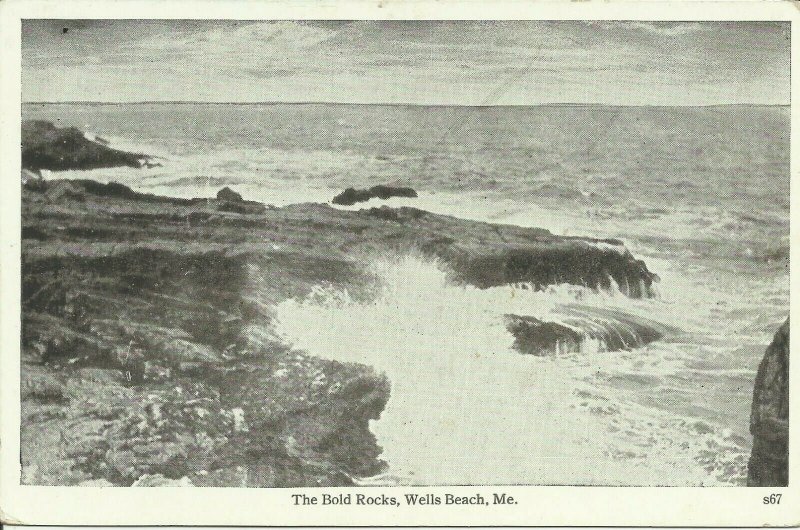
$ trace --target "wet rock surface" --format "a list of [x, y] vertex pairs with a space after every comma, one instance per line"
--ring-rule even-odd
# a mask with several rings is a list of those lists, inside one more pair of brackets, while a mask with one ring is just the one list
[[542, 356], [579, 351], [584, 338], [580, 332], [572, 328], [559, 323], [547, 322], [532, 316], [507, 315], [506, 319], [507, 327], [514, 337], [513, 347], [521, 353]]
[[750, 431], [753, 436], [753, 447], [748, 466], [748, 486], [788, 486], [789, 432], [789, 318], [777, 331], [760, 364], [755, 381], [750, 422]]
[[[219, 210], [220, 199], [177, 199], [138, 193], [122, 185], [83, 181], [29, 181], [22, 189], [22, 446], [23, 482], [27, 484], [95, 485], [294, 486], [353, 484], [353, 477], [376, 475], [384, 466], [368, 420], [378, 418], [389, 397], [390, 381], [369, 367], [319, 359], [287, 346], [272, 330], [272, 306], [288, 298], [307, 296], [317, 284], [347, 288], [354, 297], [369, 297], [376, 281], [366, 266], [371, 256], [415, 252], [441, 260], [453, 270], [453, 280], [484, 287], [518, 280], [541, 286], [556, 281], [595, 282], [605, 274], [647, 287], [656, 277], [617, 242], [555, 236], [546, 231], [465, 221], [408, 208], [345, 212], [318, 203], [229, 211]], [[568, 264], [559, 273], [554, 256], [545, 270], [538, 263], [550, 255], [584, 257], [603, 267], [600, 273]], [[647, 295], [642, 287], [629, 295]]]
[[376, 197], [385, 200], [394, 197], [416, 198], [418, 196], [416, 191], [409, 187], [399, 187], [383, 185], [378, 185], [367, 189], [360, 189], [348, 188], [333, 198], [332, 203], [339, 205], [353, 205], [359, 202], [365, 202]]
[[507, 328], [515, 338], [514, 348], [521, 353], [542, 356], [578, 352], [586, 347], [609, 352], [639, 348], [660, 339], [672, 330], [662, 324], [614, 310], [575, 306], [564, 308], [558, 322], [547, 322], [531, 316], [506, 315]]

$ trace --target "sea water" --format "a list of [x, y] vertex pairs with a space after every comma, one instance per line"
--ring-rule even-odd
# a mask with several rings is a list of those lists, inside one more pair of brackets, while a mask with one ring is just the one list
[[[99, 135], [117, 147], [158, 156], [161, 166], [148, 169], [116, 168], [54, 175], [125, 183], [141, 191], [187, 197], [208, 197], [227, 184], [249, 199], [279, 205], [297, 202], [327, 202], [343, 188], [388, 184], [413, 186], [419, 198], [377, 201], [351, 206], [407, 205], [472, 219], [548, 228], [556, 234], [619, 238], [661, 278], [656, 299], [631, 300], [616, 292], [600, 293], [572, 286], [556, 286], [541, 293], [510, 286], [482, 290], [449, 282], [446, 267], [419, 256], [374, 257], [371, 266], [384, 286], [374, 301], [352, 301], [345, 292], [321, 290], [308, 299], [287, 301], [278, 307], [277, 330], [287, 342], [320, 356], [369, 364], [389, 375], [393, 393], [381, 418], [372, 424], [390, 470], [370, 483], [453, 484], [547, 484], [742, 485], [751, 441], [747, 430], [753, 378], [764, 348], [789, 310], [789, 113], [786, 107], [639, 108], [582, 106], [472, 108], [395, 106], [154, 104], [144, 105], [30, 105], [23, 107], [23, 117], [46, 119]], [[516, 353], [502, 317], [509, 313], [558, 319], [560, 309], [577, 303], [655, 320], [674, 330], [659, 341], [627, 351], [607, 352], [588, 343], [579, 351], [544, 358]]]

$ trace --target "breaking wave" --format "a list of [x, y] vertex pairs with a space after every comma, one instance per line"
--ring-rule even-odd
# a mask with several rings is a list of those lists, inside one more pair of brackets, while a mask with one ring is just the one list
[[[655, 388], [669, 384], [668, 374], [676, 363], [643, 345], [677, 331], [642, 315], [651, 314], [653, 301], [634, 301], [615, 291], [599, 292], [581, 287], [560, 285], [541, 291], [510, 286], [483, 289], [451, 283], [447, 271], [434, 261], [412, 255], [393, 260], [376, 260], [372, 265], [383, 286], [371, 301], [356, 301], [344, 290], [319, 287], [304, 300], [288, 300], [276, 307], [276, 331], [286, 342], [320, 357], [371, 365], [389, 375], [393, 392], [382, 417], [371, 424], [390, 469], [386, 475], [364, 479], [364, 484], [569, 484], [692, 485], [725, 483], [740, 475], [745, 455], [732, 434], [677, 413], [631, 400], [624, 387], [640, 394], [642, 386]], [[521, 315], [568, 328], [583, 339], [577, 348], [558, 348], [543, 355], [521, 355], [508, 324], [509, 315]], [[651, 373], [644, 365], [656, 365], [661, 372]]]

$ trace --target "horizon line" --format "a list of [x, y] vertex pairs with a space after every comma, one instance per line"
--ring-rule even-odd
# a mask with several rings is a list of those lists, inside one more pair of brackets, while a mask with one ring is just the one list
[[105, 101], [72, 100], [68, 101], [22, 101], [22, 105], [61, 105], [78, 104], [110, 106], [115, 105], [150, 105], [167, 104], [204, 105], [263, 105], [267, 106], [288, 105], [326, 105], [349, 106], [382, 106], [405, 107], [480, 108], [531, 107], [618, 107], [641, 108], [704, 108], [746, 106], [781, 107], [790, 107], [791, 103], [762, 103], [752, 102], [730, 103], [688, 104], [635, 104], [601, 103], [559, 102], [522, 104], [500, 104], [496, 105], [480, 104], [436, 103], [386, 102], [352, 102], [330, 101], [210, 101], [188, 100], [154, 100], [132, 101]]

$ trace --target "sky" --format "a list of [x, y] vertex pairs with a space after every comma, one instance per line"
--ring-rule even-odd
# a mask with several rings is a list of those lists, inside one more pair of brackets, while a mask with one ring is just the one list
[[23, 101], [87, 101], [120, 102], [151, 101], [392, 103], [455, 105], [532, 105], [558, 103], [642, 105], [789, 104], [790, 47], [788, 22], [720, 22], [452, 21], [271, 21], [25, 20], [22, 27], [22, 65]]

